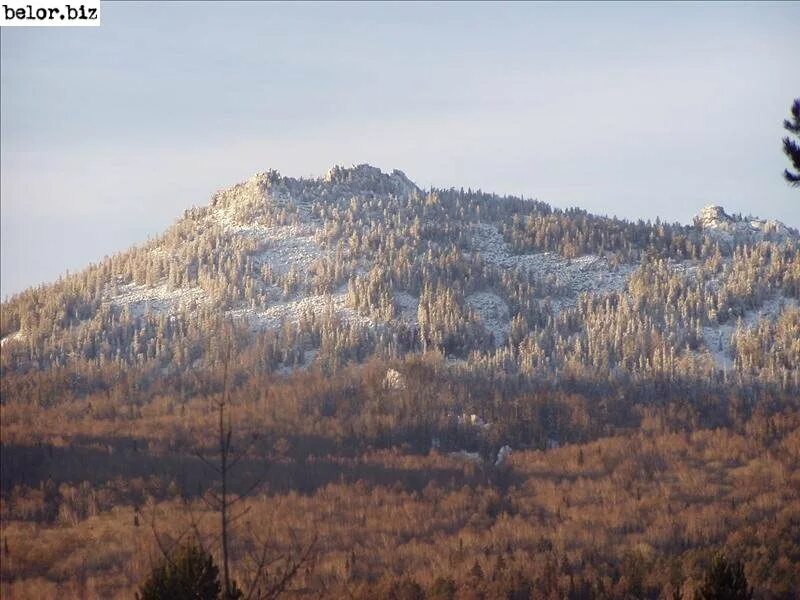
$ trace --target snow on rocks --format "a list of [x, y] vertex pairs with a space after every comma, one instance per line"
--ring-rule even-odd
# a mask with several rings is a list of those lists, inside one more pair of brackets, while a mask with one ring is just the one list
[[228, 315], [248, 321], [252, 330], [270, 330], [280, 328], [284, 323], [297, 324], [304, 315], [321, 315], [327, 313], [338, 316], [343, 322], [372, 326], [373, 322], [346, 305], [346, 293], [340, 292], [335, 294], [323, 295], [312, 295], [276, 303], [263, 310], [247, 308], [241, 308], [228, 311]]
[[419, 299], [406, 292], [396, 292], [394, 298], [397, 306], [400, 312], [400, 317], [402, 321], [414, 325], [418, 325], [418, 315]]
[[635, 269], [635, 265], [622, 265], [613, 269], [606, 258], [595, 255], [585, 255], [575, 259], [568, 259], [550, 252], [519, 255], [512, 254], [508, 246], [495, 225], [484, 223], [474, 225], [472, 232], [473, 249], [479, 252], [486, 262], [502, 268], [521, 269], [531, 276], [541, 280], [550, 280], [567, 292], [561, 297], [551, 297], [552, 306], [556, 312], [576, 304], [581, 293], [585, 292], [599, 295], [622, 291], [630, 275]]
[[206, 221], [209, 225], [219, 227], [227, 234], [262, 238], [272, 234], [272, 227], [268, 226], [270, 213], [273, 217], [280, 212], [282, 222], [296, 225], [309, 224], [313, 221], [307, 204], [293, 198], [282, 177], [275, 170], [256, 174], [246, 181], [230, 188], [216, 193], [212, 200], [210, 208], [206, 213]]
[[15, 342], [19, 342], [24, 341], [25, 337], [21, 330], [11, 334], [7, 335], [7, 336], [0, 339], [0, 347], [2, 347], [9, 343]]
[[187, 287], [172, 289], [164, 282], [154, 286], [139, 285], [132, 283], [106, 288], [104, 302], [116, 307], [123, 308], [127, 307], [132, 317], [140, 317], [149, 312], [156, 313], [173, 313], [180, 309], [190, 307], [195, 304], [206, 302], [207, 296], [201, 287]]
[[703, 208], [694, 220], [694, 224], [704, 232], [729, 245], [742, 241], [755, 241], [768, 240], [780, 242], [790, 237], [797, 237], [799, 233], [779, 221], [750, 218], [746, 219], [735, 218], [727, 214], [721, 206], [710, 205]]
[[479, 317], [485, 328], [493, 334], [496, 347], [504, 344], [510, 330], [510, 313], [509, 308], [505, 301], [496, 294], [488, 292], [480, 292], [469, 295], [465, 299], [466, 303]]
[[382, 172], [379, 168], [366, 164], [360, 164], [348, 168], [337, 164], [329, 170], [322, 179], [323, 183], [330, 185], [340, 185], [353, 186], [360, 190], [389, 191], [401, 195], [408, 194], [419, 189], [402, 171], [394, 169], [391, 174]]
[[275, 274], [283, 274], [289, 271], [292, 266], [301, 271], [307, 271], [314, 262], [327, 255], [316, 241], [313, 234], [314, 230], [306, 226], [291, 225], [287, 226], [274, 227], [264, 230], [264, 240], [260, 250], [252, 254], [252, 258], [261, 265], [268, 265]]
[[495, 462], [495, 466], [502, 466], [506, 461], [511, 454], [512, 450], [510, 446], [504, 445], [498, 452], [497, 458]]

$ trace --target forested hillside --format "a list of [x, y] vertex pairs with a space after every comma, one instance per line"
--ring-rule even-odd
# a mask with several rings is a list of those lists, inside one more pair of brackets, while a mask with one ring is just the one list
[[231, 554], [239, 582], [253, 575], [249, 556], [261, 545], [290, 566], [293, 553], [313, 545], [314, 557], [282, 593], [302, 597], [417, 598], [674, 598], [691, 598], [716, 551], [742, 561], [756, 598], [797, 598], [800, 588], [800, 234], [786, 225], [707, 206], [690, 225], [620, 220], [472, 190], [421, 190], [403, 174], [362, 166], [332, 169], [320, 179], [294, 179], [269, 171], [215, 195], [208, 206], [189, 210], [163, 235], [54, 282], [16, 295], [2, 303], [0, 385], [2, 408], [2, 598], [131, 597], [158, 556], [157, 535], [176, 541], [190, 528], [219, 559], [215, 513], [207, 501], [216, 479], [204, 458], [217, 452], [218, 399], [225, 398], [235, 446], [244, 452], [229, 484], [247, 515], [233, 526]]
[[209, 342], [209, 333], [228, 321], [238, 328], [242, 349], [260, 346], [254, 367], [264, 372], [315, 364], [327, 372], [372, 356], [392, 358], [435, 349], [474, 368], [499, 374], [555, 379], [567, 374], [636, 380], [728, 377], [784, 389], [798, 386], [798, 347], [780, 341], [797, 339], [797, 301], [800, 296], [800, 237], [781, 223], [729, 217], [718, 207], [708, 207], [691, 226], [624, 221], [593, 216], [579, 210], [559, 211], [539, 202], [461, 190], [420, 190], [397, 170], [390, 175], [366, 165], [349, 169], [334, 167], [324, 179], [287, 179], [272, 170], [215, 195], [209, 206], [188, 211], [168, 232], [144, 246], [123, 252], [55, 283], [18, 294], [2, 305], [3, 372], [110, 366], [140, 368], [156, 376], [206, 367], [219, 360], [219, 346]]

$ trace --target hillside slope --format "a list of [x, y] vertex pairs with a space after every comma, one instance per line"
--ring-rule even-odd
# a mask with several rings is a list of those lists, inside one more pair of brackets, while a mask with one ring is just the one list
[[269, 347], [261, 367], [271, 370], [317, 365], [329, 371], [373, 355], [390, 357], [434, 349], [477, 367], [552, 377], [579, 364], [607, 375], [676, 374], [735, 370], [744, 375], [797, 384], [800, 350], [789, 341], [799, 339], [797, 301], [800, 291], [800, 236], [782, 223], [728, 216], [721, 207], [706, 207], [690, 226], [624, 221], [591, 215], [579, 210], [559, 211], [539, 202], [464, 190], [421, 190], [400, 171], [385, 173], [367, 164], [350, 168], [334, 167], [320, 179], [296, 179], [268, 171], [215, 195], [208, 206], [189, 210], [160, 238], [114, 256], [51, 285], [23, 292], [2, 305], [3, 369], [63, 366], [74, 360], [145, 365], [165, 372], [197, 368], [215, 359], [207, 334], [230, 322], [244, 336], [242, 344]]

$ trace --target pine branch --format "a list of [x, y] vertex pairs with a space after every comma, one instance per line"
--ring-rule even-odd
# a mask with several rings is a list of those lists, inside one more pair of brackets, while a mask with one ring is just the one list
[[791, 139], [787, 137], [783, 139], [783, 150], [786, 155], [791, 161], [796, 169], [800, 169], [800, 144]]
[[796, 134], [800, 134], [800, 99], [796, 99], [793, 103], [791, 110], [793, 117], [793, 122], [789, 120], [784, 120], [783, 125], [786, 130]]
[[800, 187], [800, 174], [796, 175], [792, 173], [786, 168], [784, 171], [784, 179], [793, 187]]

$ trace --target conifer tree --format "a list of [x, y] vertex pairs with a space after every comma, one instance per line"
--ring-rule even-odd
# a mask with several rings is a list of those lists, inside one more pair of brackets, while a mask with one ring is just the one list
[[748, 587], [748, 583], [744, 571], [744, 565], [739, 561], [728, 561], [724, 555], [718, 554], [713, 559], [706, 573], [702, 584], [695, 594], [695, 600], [751, 600], [753, 596], [752, 589]]
[[219, 571], [211, 556], [196, 543], [191, 542], [179, 548], [172, 556], [165, 556], [161, 564], [154, 568], [136, 596], [137, 600], [216, 600], [220, 597], [221, 589], [219, 578]]
[[[800, 187], [800, 144], [788, 136], [783, 139], [783, 151], [791, 162], [795, 172], [793, 172], [788, 169], [784, 169], [784, 179], [793, 187]], [[800, 139], [800, 97], [794, 100], [791, 108], [792, 120], [784, 120], [783, 125], [785, 129]]]

